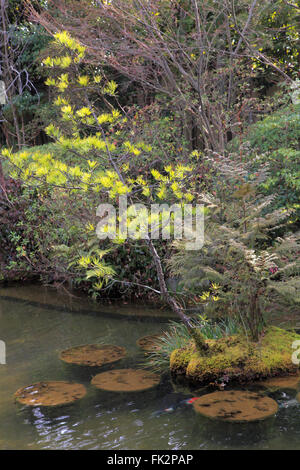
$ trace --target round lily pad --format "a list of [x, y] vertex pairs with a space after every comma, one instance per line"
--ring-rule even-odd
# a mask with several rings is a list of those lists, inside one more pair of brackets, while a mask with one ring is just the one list
[[274, 389], [279, 390], [277, 389], [298, 390], [300, 386], [300, 375], [290, 375], [292, 376], [280, 377], [275, 377], [259, 382], [259, 384], [267, 388]]
[[40, 382], [18, 389], [14, 395], [15, 398], [19, 403], [31, 406], [55, 406], [73, 403], [84, 396], [86, 393], [86, 389], [82, 384], [59, 381], [53, 381], [49, 382]]
[[194, 401], [193, 404], [195, 411], [206, 417], [216, 419], [233, 422], [248, 422], [262, 420], [274, 415], [278, 410], [278, 405], [275, 400], [265, 396], [262, 396], [256, 393], [247, 391], [237, 391], [217, 391], [213, 393], [205, 395]]
[[157, 342], [161, 336], [162, 335], [157, 334], [155, 335], [149, 335], [139, 338], [136, 343], [142, 349], [149, 352], [150, 351], [156, 350], [160, 349], [159, 343], [158, 345]]
[[102, 366], [102, 365], [115, 362], [125, 357], [126, 355], [126, 349], [122, 347], [113, 345], [105, 345], [92, 344], [88, 345], [82, 345], [78, 346], [65, 350], [60, 353], [60, 359], [67, 363], [80, 365], [87, 366]]
[[91, 383], [98, 388], [104, 390], [118, 392], [134, 392], [143, 391], [154, 387], [160, 383], [160, 376], [151, 372], [141, 369], [119, 369], [117, 370], [111, 370], [94, 376]]

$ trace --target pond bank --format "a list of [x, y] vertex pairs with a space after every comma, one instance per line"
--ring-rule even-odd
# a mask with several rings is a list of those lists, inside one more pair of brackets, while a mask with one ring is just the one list
[[24, 302], [30, 305], [56, 311], [69, 311], [73, 313], [93, 313], [99, 315], [115, 317], [122, 317], [128, 319], [140, 319], [146, 321], [154, 318], [158, 321], [166, 322], [170, 319], [177, 319], [172, 311], [151, 306], [137, 303], [133, 304], [114, 302], [98, 303], [80, 292], [71, 292], [69, 296], [65, 291], [50, 287], [44, 287], [38, 284], [27, 284], [23, 285], [0, 286], [0, 298], [17, 302]]

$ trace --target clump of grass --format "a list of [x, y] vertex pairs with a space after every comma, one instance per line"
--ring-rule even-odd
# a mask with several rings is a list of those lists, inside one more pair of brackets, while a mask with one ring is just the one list
[[[171, 353], [176, 349], [183, 348], [188, 345], [192, 338], [186, 326], [182, 323], [171, 321], [169, 329], [160, 337], [155, 341], [156, 348], [152, 351], [148, 353], [145, 361], [145, 365], [153, 370], [161, 372], [165, 371], [169, 369], [169, 362]], [[206, 339], [219, 339], [226, 336], [230, 336], [239, 333], [239, 328], [236, 322], [230, 318], [216, 322], [209, 321], [204, 317], [200, 316], [193, 320], [195, 328], [199, 328]]]
[[239, 333], [239, 327], [235, 320], [231, 318], [223, 319], [216, 322], [210, 322], [205, 319], [200, 321], [200, 325], [199, 326], [206, 339], [219, 339], [225, 336], [230, 336]]

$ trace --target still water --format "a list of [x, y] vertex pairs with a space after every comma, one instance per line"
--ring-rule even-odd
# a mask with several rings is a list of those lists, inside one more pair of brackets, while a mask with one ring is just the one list
[[[60, 350], [81, 344], [96, 343], [116, 344], [125, 347], [128, 353], [124, 360], [105, 368], [139, 367], [143, 360], [143, 353], [136, 345], [136, 340], [145, 335], [158, 333], [167, 328], [168, 314], [161, 311], [132, 306], [97, 307], [85, 299], [73, 299], [36, 286], [0, 289], [0, 339], [6, 342], [7, 365], [0, 365], [0, 449], [55, 449], [156, 450], [237, 449], [300, 449], [300, 404], [295, 399], [296, 392], [278, 392], [272, 395], [280, 405], [279, 411], [274, 419], [249, 425], [217, 423], [196, 415], [190, 406], [181, 406], [172, 413], [158, 415], [154, 413], [194, 394], [173, 384], [168, 376], [164, 376], [159, 387], [154, 390], [137, 394], [115, 394], [94, 389], [90, 384], [91, 372], [85, 368], [64, 364], [58, 357]], [[76, 403], [48, 411], [42, 407], [28, 408], [14, 402], [13, 394], [18, 388], [43, 380], [69, 380], [84, 384], [88, 391], [87, 395]]]

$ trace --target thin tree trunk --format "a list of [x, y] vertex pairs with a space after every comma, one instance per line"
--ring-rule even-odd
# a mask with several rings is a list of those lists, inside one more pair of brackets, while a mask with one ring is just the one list
[[153, 259], [155, 263], [161, 294], [163, 298], [167, 303], [170, 307], [174, 313], [176, 313], [188, 329], [191, 335], [195, 342], [198, 349], [204, 351], [208, 350], [208, 345], [206, 344], [205, 339], [203, 335], [199, 329], [195, 328], [193, 324], [189, 318], [184, 314], [183, 310], [177, 302], [172, 295], [170, 295], [167, 288], [160, 258], [154, 245], [152, 241], [148, 237], [147, 243]]

